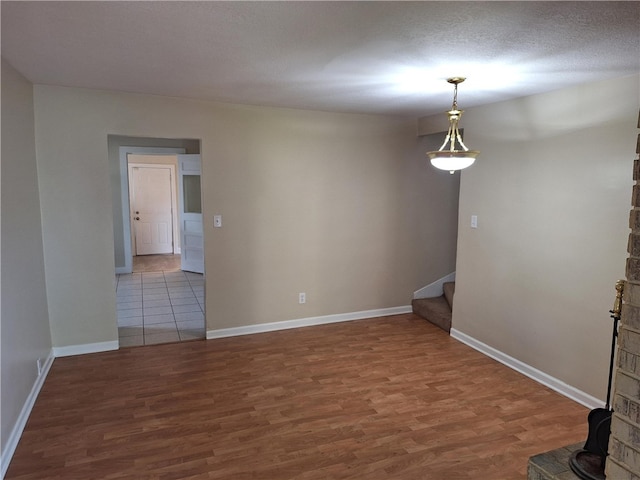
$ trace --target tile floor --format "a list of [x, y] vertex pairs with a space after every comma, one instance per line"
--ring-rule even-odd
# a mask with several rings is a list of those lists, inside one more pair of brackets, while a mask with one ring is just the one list
[[205, 338], [204, 303], [204, 282], [203, 275], [189, 272], [177, 271], [157, 271], [117, 275], [116, 282], [119, 341], [121, 347], [156, 344]]

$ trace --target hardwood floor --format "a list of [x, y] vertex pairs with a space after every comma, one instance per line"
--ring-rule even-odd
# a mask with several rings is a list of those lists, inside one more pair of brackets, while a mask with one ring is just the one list
[[412, 314], [394, 316], [223, 339], [162, 345], [56, 359], [37, 401], [5, 479], [262, 479], [266, 480], [389, 479], [453, 480], [458, 479], [525, 479], [528, 456], [587, 439], [587, 409], [454, 340], [443, 331]]
[[163, 255], [149, 255], [133, 256], [133, 272], [146, 272], [169, 271], [178, 271], [181, 267], [181, 255], [165, 254]]

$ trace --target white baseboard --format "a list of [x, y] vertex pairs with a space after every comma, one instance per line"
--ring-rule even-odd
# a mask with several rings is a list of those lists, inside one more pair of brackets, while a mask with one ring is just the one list
[[569, 398], [591, 409], [604, 407], [605, 402], [582, 391], [570, 385], [500, 351], [464, 333], [452, 328], [450, 332], [450, 336], [503, 364]]
[[213, 330], [207, 330], [206, 339], [213, 339], [268, 332], [282, 330], [341, 322], [392, 315], [411, 313], [412, 309], [410, 305], [389, 308], [347, 313], [297, 319], [279, 322], [276, 322], [238, 327]]
[[3, 479], [5, 475], [18, 443], [39, 393], [49, 372], [54, 359], [54, 354], [52, 349], [44, 362], [40, 375], [37, 377], [12, 430], [6, 441], [0, 457], [0, 479]]
[[131, 273], [131, 269], [125, 266], [121, 267], [115, 267], [115, 273], [118, 274], [127, 274]]
[[441, 278], [430, 284], [416, 291], [413, 295], [413, 299], [429, 298], [438, 297], [443, 295], [443, 284], [449, 282], [455, 281], [456, 273], [455, 271], [446, 276]]
[[55, 357], [61, 357], [85, 354], [102, 352], [106, 351], [117, 350], [119, 349], [119, 341], [109, 341], [107, 342], [103, 342], [88, 344], [73, 345], [61, 347], [53, 347], [53, 353]]

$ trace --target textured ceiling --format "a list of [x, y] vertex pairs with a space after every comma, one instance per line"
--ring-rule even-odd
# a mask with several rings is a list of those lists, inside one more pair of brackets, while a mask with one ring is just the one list
[[451, 104], [452, 88], [444, 79], [455, 74], [469, 77], [460, 87], [459, 102], [462, 108], [565, 87], [571, 85], [640, 72], [640, 2], [461, 2], [52, 2], [1, 2], [2, 56], [33, 83], [81, 87], [186, 97], [237, 103], [335, 111], [421, 116], [445, 111]]

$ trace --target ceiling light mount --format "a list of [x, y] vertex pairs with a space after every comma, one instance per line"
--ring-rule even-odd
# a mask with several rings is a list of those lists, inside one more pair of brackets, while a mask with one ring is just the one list
[[474, 163], [476, 156], [481, 152], [468, 149], [463, 142], [458, 126], [459, 121], [462, 115], [463, 111], [458, 108], [457, 101], [458, 85], [466, 79], [465, 77], [449, 77], [446, 82], [454, 85], [454, 93], [452, 107], [447, 113], [449, 121], [449, 128], [444, 142], [439, 150], [427, 152], [429, 158], [432, 165], [438, 169], [447, 170], [452, 174], [457, 170], [461, 170], [468, 167]]

